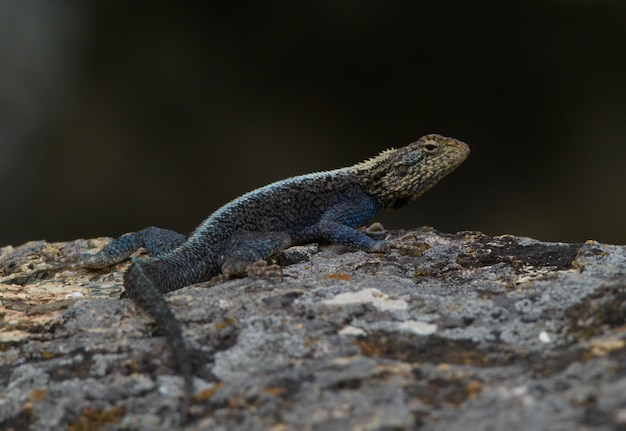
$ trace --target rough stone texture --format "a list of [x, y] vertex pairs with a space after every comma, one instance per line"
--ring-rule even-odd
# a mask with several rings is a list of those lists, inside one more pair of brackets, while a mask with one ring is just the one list
[[171, 429], [205, 430], [499, 430], [626, 430], [626, 247], [588, 242], [584, 244], [545, 243], [513, 236], [489, 237], [473, 231], [447, 236], [426, 228], [414, 232], [416, 238], [429, 246], [422, 256], [403, 255], [398, 249], [387, 255], [369, 254], [339, 246], [308, 246], [289, 249], [276, 258], [284, 266], [284, 280], [244, 278], [209, 287], [203, 283], [168, 294], [169, 303], [183, 325], [196, 370], [196, 398], [189, 423], [180, 426], [177, 411], [183, 385], [164, 340], [148, 317], [127, 299], [118, 300], [125, 263], [109, 270], [68, 270], [56, 274], [45, 271], [47, 264], [79, 249], [102, 247], [106, 239], [50, 244], [39, 242], [0, 249], [0, 291], [2, 304], [0, 330], [0, 421], [2, 429], [73, 430]]

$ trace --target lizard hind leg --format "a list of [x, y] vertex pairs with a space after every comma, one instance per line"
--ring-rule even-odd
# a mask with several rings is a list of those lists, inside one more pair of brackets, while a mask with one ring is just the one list
[[254, 277], [271, 277], [282, 278], [282, 271], [278, 265], [267, 265], [264, 259], [269, 257], [288, 247], [292, 244], [292, 237], [286, 232], [243, 232], [233, 236], [225, 248], [224, 257], [224, 261], [221, 268], [222, 272], [222, 278], [227, 278], [238, 277], [248, 275]]
[[184, 235], [174, 231], [167, 229], [155, 227], [152, 226], [139, 231], [142, 236], [143, 245], [150, 256], [158, 256], [166, 253], [176, 248], [186, 241], [187, 237]]

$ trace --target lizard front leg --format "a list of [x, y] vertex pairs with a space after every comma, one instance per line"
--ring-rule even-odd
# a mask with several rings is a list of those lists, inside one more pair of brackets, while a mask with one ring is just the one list
[[369, 252], [389, 253], [392, 248], [399, 249], [402, 253], [420, 256], [425, 247], [422, 243], [411, 241], [408, 235], [397, 239], [376, 240], [356, 228], [367, 224], [374, 216], [378, 208], [370, 197], [360, 200], [338, 204], [326, 212], [315, 227], [316, 234], [331, 243], [342, 244], [362, 249]]
[[320, 219], [313, 229], [313, 235], [317, 236], [331, 243], [347, 245], [365, 250], [371, 252], [389, 252], [389, 244], [384, 240], [376, 240], [355, 228], [363, 226], [371, 221], [379, 210], [380, 206], [375, 199], [363, 193], [352, 200], [338, 204], [327, 210]]
[[387, 253], [390, 249], [390, 244], [385, 240], [376, 240], [372, 238], [365, 233], [360, 231], [341, 222], [330, 219], [326, 219], [319, 223], [317, 227], [319, 232], [318, 235], [323, 239], [331, 243], [346, 245], [361, 249], [370, 252], [382, 252]]

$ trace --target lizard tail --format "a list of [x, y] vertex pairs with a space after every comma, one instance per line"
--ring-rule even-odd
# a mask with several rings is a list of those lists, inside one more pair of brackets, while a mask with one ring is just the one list
[[144, 268], [145, 263], [138, 261], [132, 263], [124, 276], [124, 285], [127, 293], [130, 298], [153, 317], [158, 327], [163, 330], [173, 351], [177, 365], [184, 379], [185, 387], [185, 393], [183, 403], [181, 407], [181, 416], [182, 422], [186, 421], [187, 412], [193, 395], [193, 373], [188, 350], [183, 339], [181, 327], [164, 298], [147, 274]]

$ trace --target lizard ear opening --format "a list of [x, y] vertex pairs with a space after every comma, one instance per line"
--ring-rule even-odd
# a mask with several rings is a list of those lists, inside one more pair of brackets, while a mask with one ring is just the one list
[[410, 170], [408, 166], [403, 164], [404, 165], [399, 165], [394, 167], [395, 173], [396, 176], [400, 178], [407, 176], [409, 174]]

